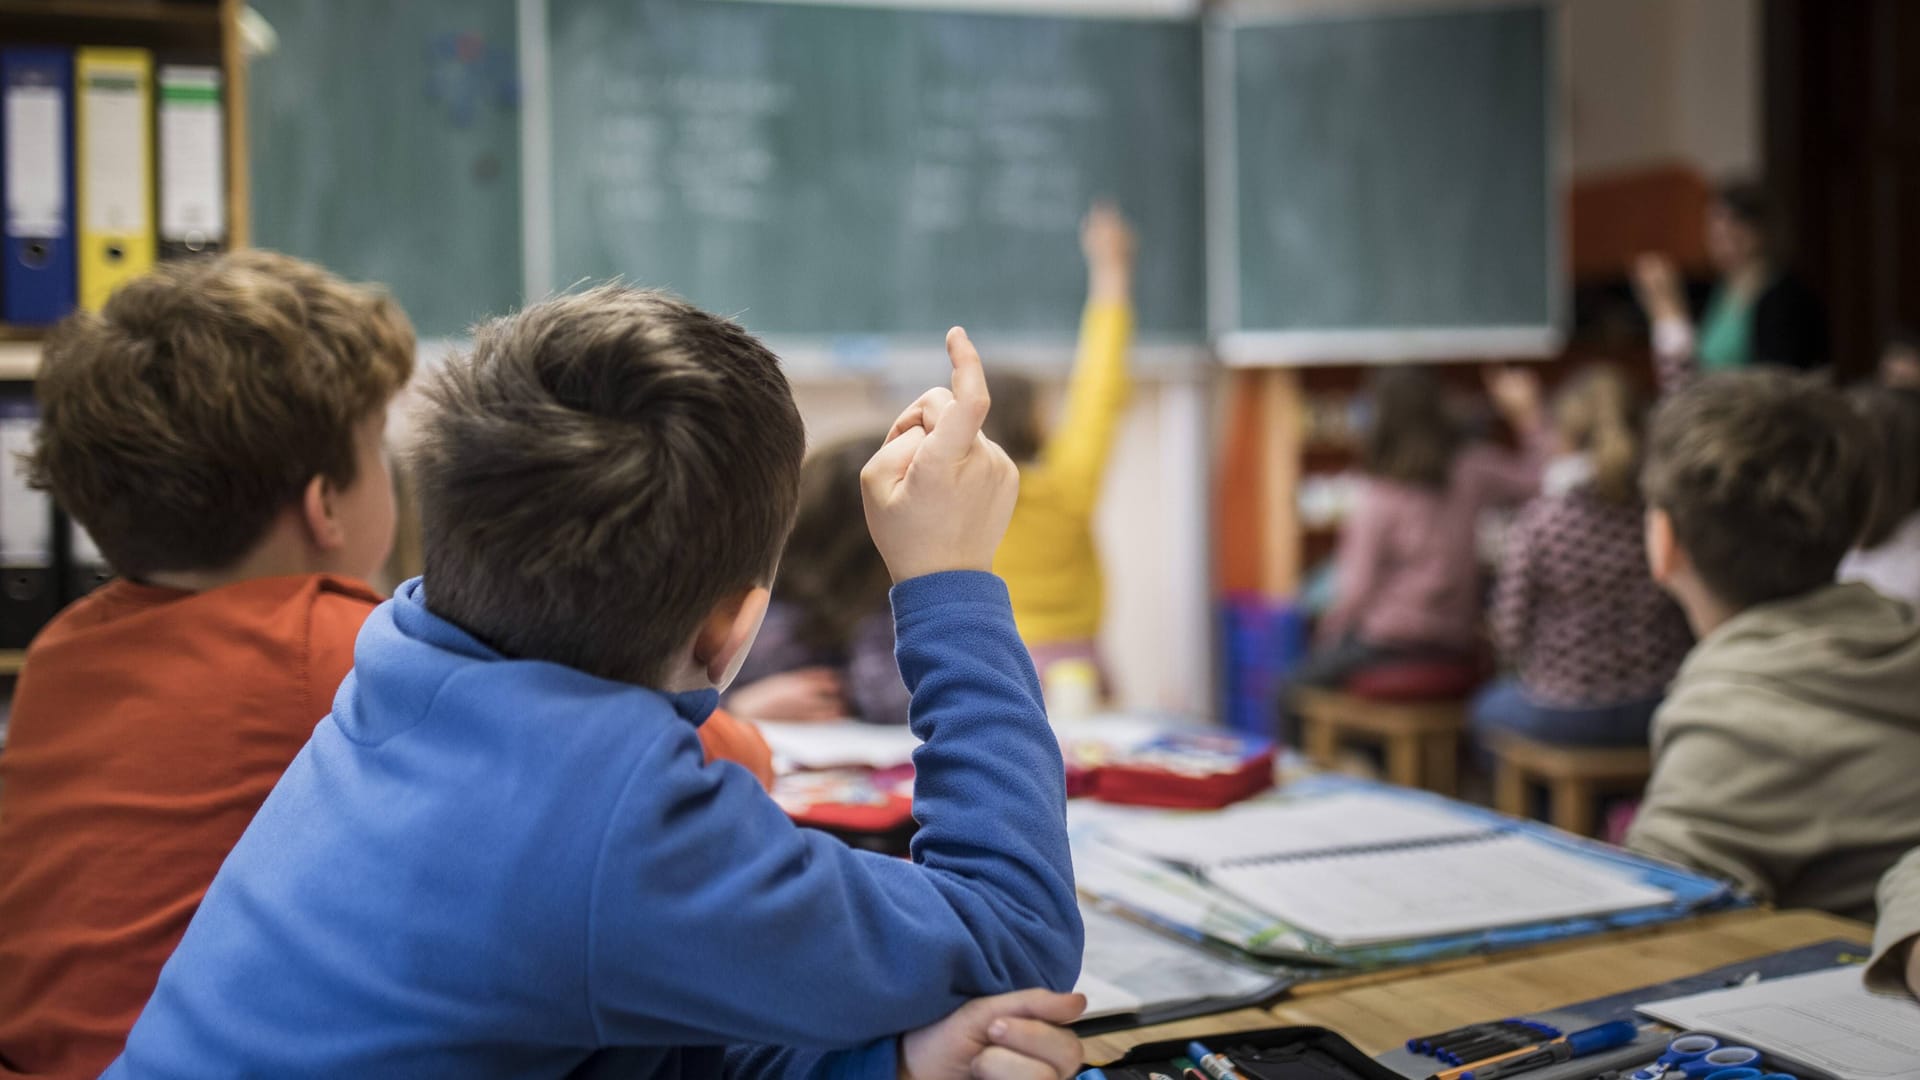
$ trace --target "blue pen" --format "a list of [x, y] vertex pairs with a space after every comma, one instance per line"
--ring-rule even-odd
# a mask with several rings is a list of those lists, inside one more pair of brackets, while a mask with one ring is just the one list
[[1189, 1054], [1207, 1074], [1217, 1080], [1247, 1080], [1225, 1056], [1214, 1053], [1199, 1041], [1191, 1041], [1188, 1048]]
[[1534, 1048], [1493, 1058], [1459, 1072], [1459, 1080], [1493, 1080], [1630, 1044], [1638, 1035], [1637, 1025], [1630, 1020], [1621, 1020], [1583, 1030]]
[[1076, 1080], [1108, 1080], [1107, 1075], [1098, 1067], [1088, 1069], [1077, 1075]]

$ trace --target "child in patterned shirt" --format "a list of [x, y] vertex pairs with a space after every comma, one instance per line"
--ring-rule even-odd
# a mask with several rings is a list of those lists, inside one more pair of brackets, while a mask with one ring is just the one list
[[1644, 746], [1651, 718], [1692, 641], [1683, 613], [1650, 577], [1643, 548], [1643, 505], [1636, 487], [1644, 434], [1644, 411], [1619, 371], [1597, 366], [1581, 373], [1555, 403], [1555, 427], [1564, 453], [1549, 469], [1544, 493], [1526, 506], [1512, 528], [1494, 596], [1493, 626], [1496, 642], [1512, 673], [1483, 692], [1473, 706], [1473, 725], [1481, 739], [1494, 732], [1512, 732], [1549, 742], [1594, 746]]

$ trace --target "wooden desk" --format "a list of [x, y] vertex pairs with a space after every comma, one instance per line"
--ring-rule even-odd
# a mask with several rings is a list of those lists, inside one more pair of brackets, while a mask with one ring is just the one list
[[1817, 912], [1740, 911], [1654, 929], [1566, 943], [1525, 954], [1458, 962], [1440, 969], [1416, 968], [1307, 985], [1270, 1010], [1246, 1010], [1086, 1039], [1087, 1060], [1101, 1063], [1119, 1058], [1132, 1046], [1161, 1039], [1195, 1037], [1265, 1026], [1308, 1024], [1335, 1029], [1368, 1054], [1381, 1054], [1411, 1037], [1481, 1021], [1547, 1010], [1684, 977], [1751, 958], [1837, 938], [1870, 941], [1870, 926]]

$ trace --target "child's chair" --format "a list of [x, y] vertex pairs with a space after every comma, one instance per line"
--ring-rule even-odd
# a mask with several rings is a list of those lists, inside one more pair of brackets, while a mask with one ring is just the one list
[[1599, 800], [1605, 795], [1637, 792], [1644, 787], [1651, 770], [1651, 754], [1645, 747], [1611, 748], [1570, 746], [1544, 743], [1509, 733], [1495, 737], [1491, 746], [1496, 759], [1495, 793], [1498, 810], [1516, 817], [1530, 816], [1530, 797], [1535, 784], [1547, 790], [1550, 822], [1562, 830], [1584, 836], [1597, 835]]
[[1293, 704], [1301, 719], [1305, 754], [1319, 767], [1331, 768], [1343, 742], [1362, 741], [1382, 747], [1388, 779], [1398, 785], [1423, 788], [1447, 795], [1457, 794], [1460, 741], [1466, 725], [1468, 700], [1480, 678], [1477, 664], [1441, 661], [1410, 661], [1380, 665], [1354, 676], [1342, 690], [1302, 688], [1296, 691]]

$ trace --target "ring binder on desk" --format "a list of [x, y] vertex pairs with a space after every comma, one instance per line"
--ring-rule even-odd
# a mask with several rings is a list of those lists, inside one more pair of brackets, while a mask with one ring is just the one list
[[73, 70], [70, 52], [56, 48], [11, 47], [0, 50], [0, 93], [4, 93], [4, 109], [0, 109], [0, 130], [5, 134], [0, 148], [0, 202], [4, 209], [0, 230], [4, 240], [4, 259], [0, 261], [0, 320], [17, 325], [47, 325], [65, 316], [76, 304], [73, 168]]

